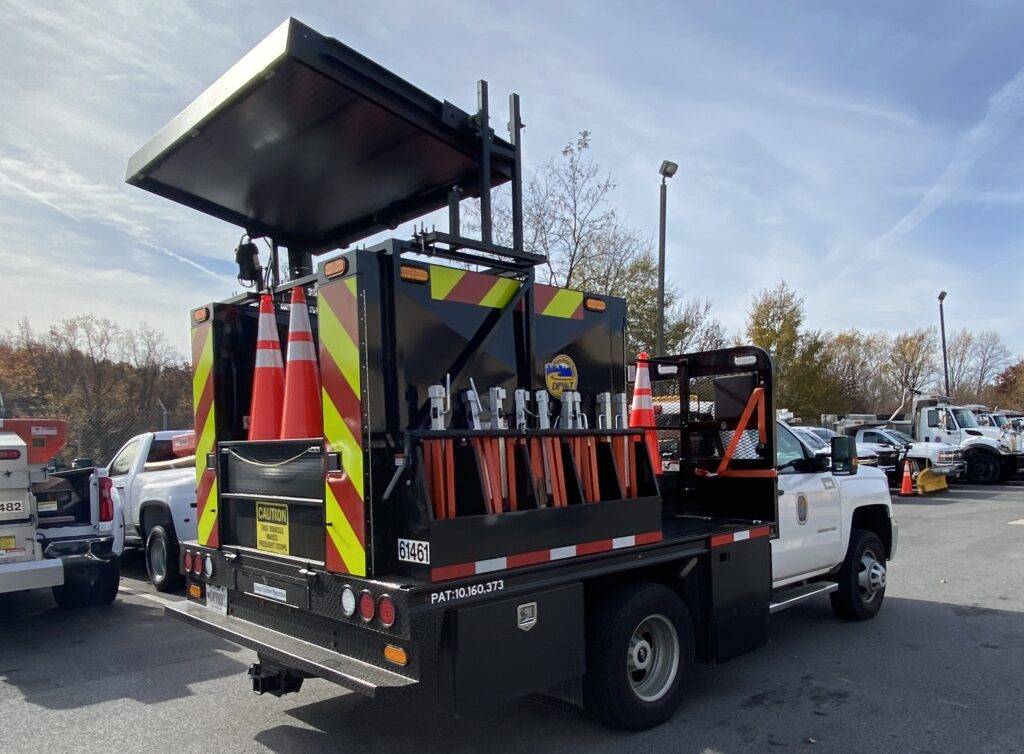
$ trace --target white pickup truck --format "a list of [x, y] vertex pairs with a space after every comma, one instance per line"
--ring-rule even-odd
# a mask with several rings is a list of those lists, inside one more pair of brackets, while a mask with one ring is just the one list
[[957, 446], [942, 442], [915, 442], [912, 437], [899, 430], [882, 426], [860, 428], [855, 435], [858, 442], [886, 443], [906, 453], [906, 457], [916, 462], [919, 468], [928, 468], [935, 473], [948, 477], [957, 477], [963, 474], [965, 470], [962, 451]]
[[[777, 422], [776, 448], [779, 493], [778, 512], [779, 536], [772, 541], [772, 612], [778, 611], [815, 594], [829, 593], [834, 611], [841, 618], [861, 620], [873, 617], [880, 609], [886, 587], [886, 563], [895, 556], [898, 539], [898, 524], [894, 517], [888, 483], [884, 472], [876, 468], [856, 464], [856, 445], [845, 437], [833, 438], [831, 456], [817, 453], [783, 422]], [[840, 452], [845, 443], [847, 453]]]
[[126, 545], [145, 548], [147, 572], [152, 583], [159, 591], [172, 591], [180, 587], [182, 580], [179, 571], [178, 542], [196, 538], [195, 455], [188, 455], [188, 443], [176, 443], [182, 450], [175, 450], [175, 440], [189, 437], [191, 430], [168, 430], [141, 434], [130, 439], [117, 451], [105, 471], [111, 480], [113, 495], [124, 508]]

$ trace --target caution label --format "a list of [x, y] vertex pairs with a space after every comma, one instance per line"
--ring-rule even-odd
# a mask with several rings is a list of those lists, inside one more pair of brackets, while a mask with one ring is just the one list
[[284, 555], [289, 555], [289, 519], [287, 506], [260, 502], [256, 502], [256, 519], [257, 549], [270, 553]]

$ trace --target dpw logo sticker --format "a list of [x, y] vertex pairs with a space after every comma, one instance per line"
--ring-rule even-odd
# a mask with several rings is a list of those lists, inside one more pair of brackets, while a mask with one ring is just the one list
[[834, 479], [827, 477], [822, 477], [822, 483], [824, 488], [830, 490], [835, 489], [836, 485]]
[[576, 365], [570, 357], [564, 354], [558, 354], [550, 362], [546, 363], [544, 368], [546, 385], [549, 393], [557, 399], [560, 399], [565, 391], [575, 391], [578, 384], [578, 375]]

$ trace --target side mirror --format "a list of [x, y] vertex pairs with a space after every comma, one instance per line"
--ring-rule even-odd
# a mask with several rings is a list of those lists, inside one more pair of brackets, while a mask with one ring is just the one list
[[809, 464], [811, 467], [811, 473], [824, 473], [830, 470], [831, 464], [829, 456], [824, 454], [816, 454], [809, 460]]
[[855, 473], [857, 453], [856, 442], [854, 438], [846, 436], [840, 436], [831, 438], [831, 449], [832, 473], [836, 475], [850, 475]]

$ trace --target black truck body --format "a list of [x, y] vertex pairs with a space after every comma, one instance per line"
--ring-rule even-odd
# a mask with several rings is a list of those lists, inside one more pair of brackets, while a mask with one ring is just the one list
[[[196, 401], [198, 541], [181, 547], [189, 600], [166, 608], [170, 614], [259, 653], [250, 673], [256, 692], [296, 691], [305, 677], [322, 677], [369, 696], [422, 694], [439, 709], [456, 714], [584, 680], [597, 662], [590, 629], [609, 599], [645, 584], [672, 591], [693, 627], [678, 661], [723, 662], [766, 644], [771, 582], [771, 542], [777, 518], [771, 362], [759, 348], [741, 348], [650, 359], [650, 379], [676, 392], [681, 408], [677, 425], [657, 429], [675, 434], [681, 453], [680, 472], [667, 475], [646, 448], [642, 428], [626, 426], [626, 309], [622, 299], [539, 284], [534, 277], [538, 257], [523, 250], [519, 99], [510, 97], [509, 140], [498, 139], [489, 127], [486, 85], [481, 81], [476, 115], [428, 96], [332, 39], [288, 20], [131, 158], [129, 182], [240, 225], [251, 237], [266, 236], [274, 247], [265, 291], [273, 294], [279, 333], [287, 334], [287, 296], [295, 286], [306, 290], [322, 385], [323, 437], [247, 441], [259, 297], [249, 293], [193, 310], [192, 335]], [[450, 228], [345, 251], [313, 267], [313, 257], [448, 204]], [[507, 247], [492, 239], [490, 190], [505, 181], [512, 183], [512, 240]], [[460, 235], [459, 199], [481, 198], [481, 239]], [[288, 248], [289, 282], [277, 279], [277, 251]], [[641, 728], [665, 718], [659, 715], [618, 724]], [[506, 398], [515, 396], [528, 411], [507, 411]]]

